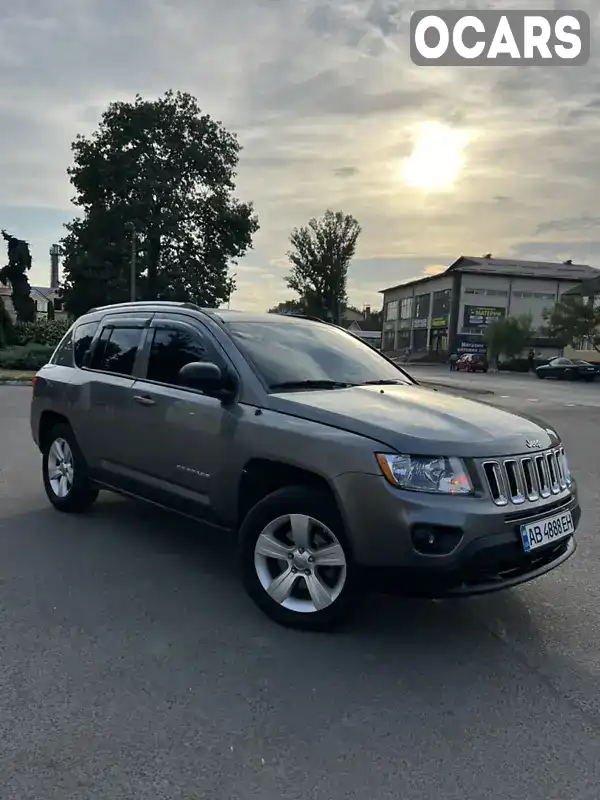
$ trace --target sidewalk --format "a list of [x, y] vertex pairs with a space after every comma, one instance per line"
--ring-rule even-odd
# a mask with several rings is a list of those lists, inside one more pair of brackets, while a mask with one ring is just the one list
[[0, 369], [0, 385], [23, 385], [31, 382], [36, 373], [35, 371], [12, 370]]

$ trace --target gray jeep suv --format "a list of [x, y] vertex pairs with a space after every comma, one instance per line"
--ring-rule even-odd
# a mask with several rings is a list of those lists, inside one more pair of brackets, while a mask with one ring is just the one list
[[367, 586], [437, 597], [476, 594], [514, 586], [541, 575], [564, 562], [576, 549], [573, 535], [581, 517], [577, 493], [559, 436], [551, 428], [497, 408], [424, 388], [391, 361], [346, 331], [313, 319], [201, 309], [191, 304], [140, 302], [96, 308], [76, 321], [34, 381], [30, 426], [42, 455], [44, 485], [50, 502], [63, 513], [88, 510], [101, 488], [116, 491], [159, 505], [236, 534], [243, 582], [253, 601], [275, 621], [300, 628], [324, 629], [340, 621]]

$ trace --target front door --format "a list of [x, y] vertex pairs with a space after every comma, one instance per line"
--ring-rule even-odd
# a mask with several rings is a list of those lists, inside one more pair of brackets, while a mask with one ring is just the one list
[[238, 408], [224, 406], [219, 399], [179, 385], [179, 369], [190, 362], [211, 361], [224, 369], [228, 368], [210, 333], [201, 323], [178, 321], [157, 315], [151, 323], [146, 344], [142, 372], [145, 377], [136, 380], [132, 391], [138, 405], [131, 433], [135, 441], [135, 468], [144, 486], [143, 493], [151, 499], [169, 505], [174, 505], [181, 511], [205, 518], [209, 521], [218, 522], [212, 498], [221, 468], [224, 449], [236, 433]]

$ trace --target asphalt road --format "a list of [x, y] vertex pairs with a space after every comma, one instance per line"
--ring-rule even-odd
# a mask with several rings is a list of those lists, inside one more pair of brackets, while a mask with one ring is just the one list
[[[0, 387], [0, 797], [4, 800], [312, 800], [344, 799], [461, 800], [597, 800], [600, 786], [600, 597], [598, 563], [600, 385], [596, 398], [568, 410], [562, 400], [543, 404], [543, 417], [563, 431], [573, 469], [579, 479], [584, 510], [578, 552], [563, 568], [526, 587], [483, 599], [439, 602], [372, 599], [350, 629], [334, 635], [301, 634], [275, 627], [247, 601], [236, 581], [229, 544], [189, 523], [121, 499], [103, 496], [90, 516], [72, 518], [50, 510], [42, 493], [37, 455], [27, 430], [29, 388]], [[524, 396], [507, 392], [500, 404], [522, 409]], [[568, 386], [570, 398], [588, 397], [588, 387]]]
[[422, 366], [418, 367], [408, 366], [408, 371], [419, 381], [424, 383], [439, 382], [460, 390], [464, 388], [475, 391], [482, 390], [491, 391], [495, 394], [494, 403], [509, 408], [515, 406], [523, 410], [535, 412], [535, 408], [546, 408], [550, 410], [557, 408], [600, 408], [600, 379], [592, 383], [576, 382], [575, 383], [555, 380], [540, 380], [533, 374], [498, 372], [484, 374], [480, 373], [450, 372], [449, 367]]

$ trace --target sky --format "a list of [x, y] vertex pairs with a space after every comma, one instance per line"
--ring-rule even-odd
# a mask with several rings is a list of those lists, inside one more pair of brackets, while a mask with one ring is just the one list
[[[290, 231], [330, 208], [354, 215], [363, 228], [347, 280], [350, 303], [381, 307], [379, 290], [447, 266], [461, 254], [578, 262], [600, 267], [600, 2], [593, 0], [307, 0], [4, 0], [0, 7], [0, 227], [30, 242], [34, 263], [30, 282], [36, 286], [49, 284], [49, 246], [63, 235], [62, 225], [76, 215], [66, 169], [71, 163], [70, 144], [78, 133], [92, 133], [109, 101], [157, 97], [170, 88], [194, 93], [204, 111], [236, 133], [242, 145], [236, 195], [254, 202], [261, 226], [252, 249], [234, 270], [238, 286], [231, 307], [261, 311], [294, 295], [285, 285]], [[411, 12], [430, 8], [586, 10], [592, 19], [592, 59], [584, 67], [416, 67], [410, 60], [408, 38]]]

